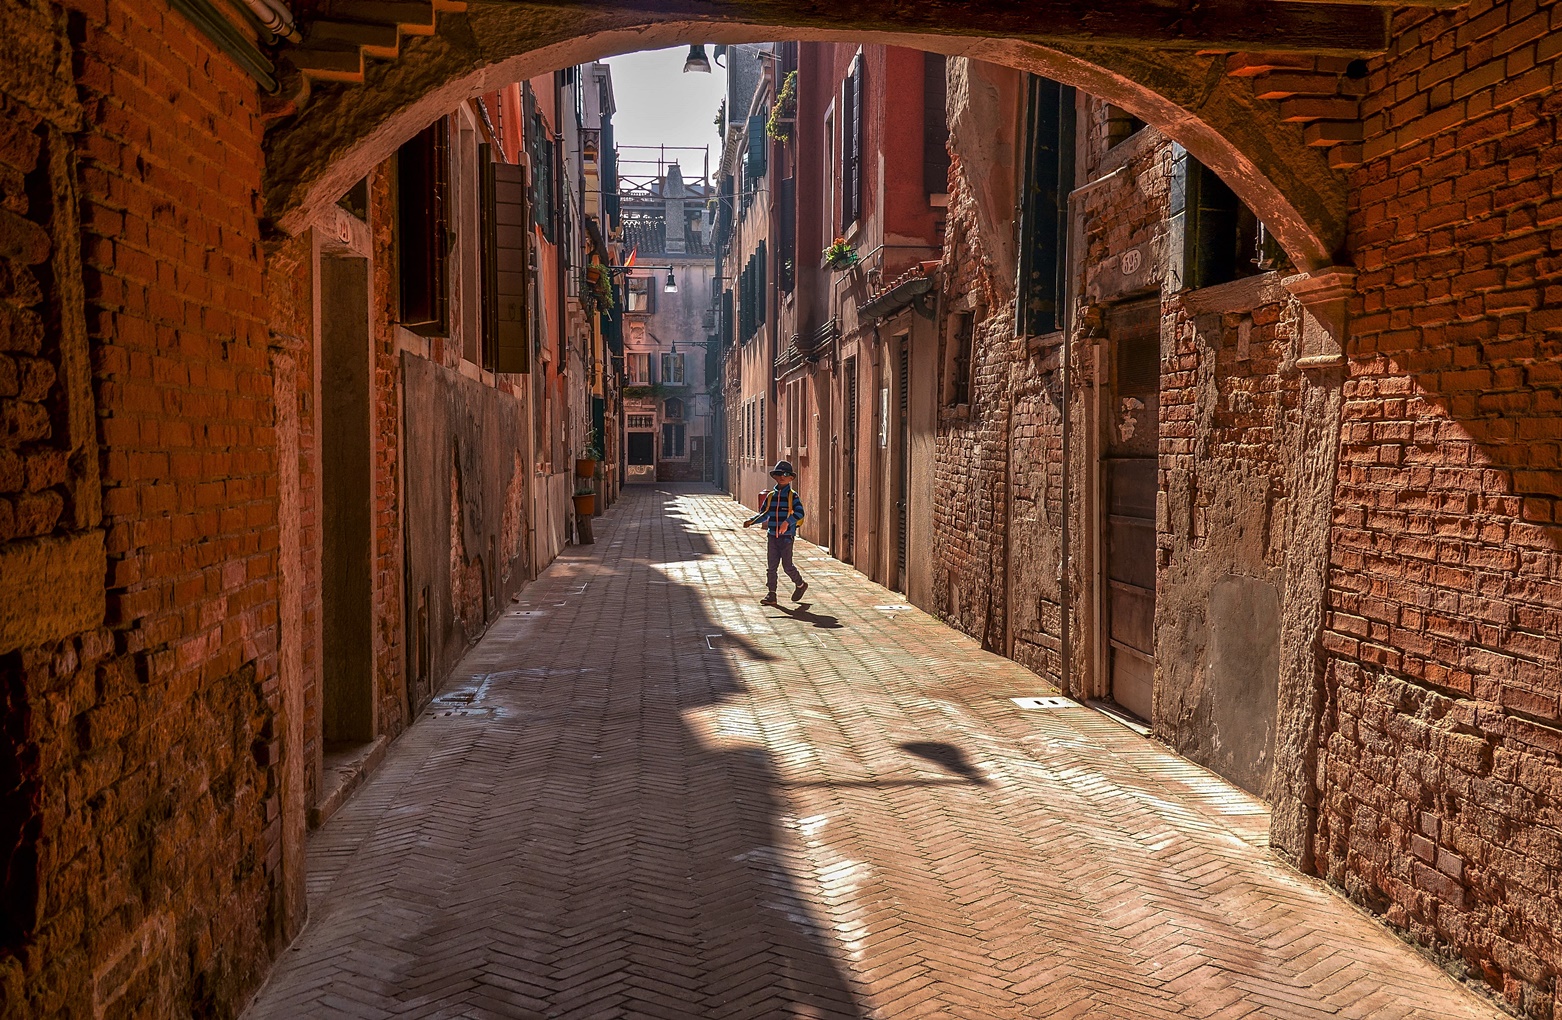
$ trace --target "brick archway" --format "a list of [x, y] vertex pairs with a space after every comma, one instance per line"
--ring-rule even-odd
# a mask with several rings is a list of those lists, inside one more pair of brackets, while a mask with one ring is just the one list
[[[402, 40], [394, 60], [370, 63], [353, 81], [320, 87], [295, 109], [285, 109], [267, 135], [265, 210], [274, 226], [294, 234], [400, 144], [441, 112], [506, 82], [618, 53], [696, 42], [760, 41], [782, 36], [813, 40], [872, 39], [876, 41], [985, 60], [1043, 74], [1114, 103], [1167, 133], [1225, 180], [1269, 228], [1299, 266], [1308, 271], [1336, 263], [1345, 239], [1347, 186], [1321, 147], [1246, 80], [1226, 73], [1231, 41], [1207, 46], [1181, 38], [1142, 43], [1049, 41], [1046, 45], [1013, 37], [969, 34], [1006, 27], [995, 3], [952, 4], [941, 19], [857, 10], [833, 26], [781, 6], [733, 2], [726, 14], [702, 17], [596, 8], [585, 10], [496, 3], [440, 16], [436, 33]], [[1317, 50], [1336, 56], [1354, 51], [1348, 39], [1324, 38]], [[1350, 30], [1370, 39], [1371, 20]]]

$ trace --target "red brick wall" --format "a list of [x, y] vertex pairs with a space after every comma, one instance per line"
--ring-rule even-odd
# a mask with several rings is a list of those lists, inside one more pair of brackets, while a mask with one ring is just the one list
[[370, 176], [370, 219], [375, 253], [373, 281], [373, 361], [371, 377], [374, 538], [372, 576], [374, 615], [374, 647], [378, 727], [381, 733], [398, 734], [408, 722], [406, 716], [402, 544], [400, 452], [401, 415], [400, 396], [400, 356], [395, 323], [399, 308], [393, 237], [396, 209], [392, 192], [393, 160], [380, 165]]
[[48, 1015], [210, 1014], [231, 1011], [257, 982], [270, 955], [268, 911], [279, 847], [269, 716], [276, 680], [275, 562], [277, 534], [270, 375], [258, 220], [261, 156], [255, 85], [159, 0], [83, 0], [69, 5], [86, 124], [77, 139], [88, 325], [92, 347], [108, 550], [108, 629], [17, 657], [40, 727], [41, 816], [39, 917], [33, 950], [24, 956], [20, 1011]]
[[1478, 3], [1451, 13], [1398, 13], [1389, 58], [1373, 62], [1365, 104], [1367, 161], [1352, 174], [1351, 253], [1361, 273], [1353, 314], [1333, 544], [1325, 746], [1326, 796], [1319, 822], [1320, 855], [1329, 877], [1422, 938], [1449, 945], [1528, 1017], [1553, 1017], [1562, 950], [1557, 937], [1562, 840], [1555, 820], [1562, 774], [1562, 314], [1562, 188], [1558, 184], [1562, 8], [1551, 2]]
[[[958, 152], [952, 159], [942, 272], [945, 316], [967, 309], [974, 315], [970, 400], [966, 406], [947, 407], [942, 386], [939, 391], [940, 419], [937, 435], [933, 517], [936, 546], [933, 597], [948, 621], [995, 649], [1003, 649], [1006, 563], [1003, 533], [1008, 524], [1005, 500], [1006, 452], [1011, 423], [1007, 402], [1013, 361], [1023, 355], [1023, 344], [1016, 345], [1009, 301], [984, 264], [985, 245], [979, 234], [977, 205]], [[945, 323], [940, 344], [940, 361], [947, 371], [951, 332]]]

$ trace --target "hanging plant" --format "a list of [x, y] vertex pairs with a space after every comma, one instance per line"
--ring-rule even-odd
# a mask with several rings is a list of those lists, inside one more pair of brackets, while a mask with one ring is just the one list
[[772, 107], [766, 127], [767, 134], [771, 139], [785, 143], [791, 141], [795, 125], [795, 115], [797, 102], [796, 89], [797, 71], [793, 70], [786, 75], [781, 88]]
[[593, 261], [582, 269], [582, 277], [583, 291], [595, 307], [605, 313], [609, 312], [614, 308], [616, 301], [616, 290], [612, 283], [611, 274], [598, 262]]
[[859, 260], [856, 250], [845, 238], [837, 236], [832, 243], [822, 251], [823, 266], [838, 271], [849, 270], [858, 264]]

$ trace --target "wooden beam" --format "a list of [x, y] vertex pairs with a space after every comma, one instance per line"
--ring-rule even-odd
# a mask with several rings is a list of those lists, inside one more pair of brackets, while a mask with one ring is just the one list
[[1290, 2], [1303, 3], [1325, 2], [1345, 5], [1368, 6], [1387, 8], [1410, 7], [1414, 8], [1449, 9], [1467, 6], [1471, 0], [1290, 0]]
[[[595, 11], [657, 23], [675, 20], [807, 28], [854, 33], [908, 33], [1013, 39], [1038, 43], [1059, 42], [1185, 50], [1228, 51], [1255, 50], [1301, 52], [1352, 57], [1382, 53], [1387, 47], [1388, 14], [1385, 9], [1357, 0], [1351, 2], [1276, 0], [984, 0], [856, 0], [849, 4], [821, 4], [784, 0], [595, 0], [588, 5]], [[581, 9], [583, 0], [520, 0], [519, 7], [562, 12]]]

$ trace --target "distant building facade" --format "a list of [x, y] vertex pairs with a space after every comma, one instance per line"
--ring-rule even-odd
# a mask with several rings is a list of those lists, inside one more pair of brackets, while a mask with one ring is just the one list
[[634, 172], [642, 167], [621, 153], [622, 252], [635, 263], [621, 278], [624, 345], [621, 430], [626, 482], [716, 480], [715, 427], [707, 352], [715, 331], [713, 304], [715, 265], [712, 243], [711, 188], [705, 175], [693, 182], [686, 179], [679, 163], [657, 161], [653, 175]]

